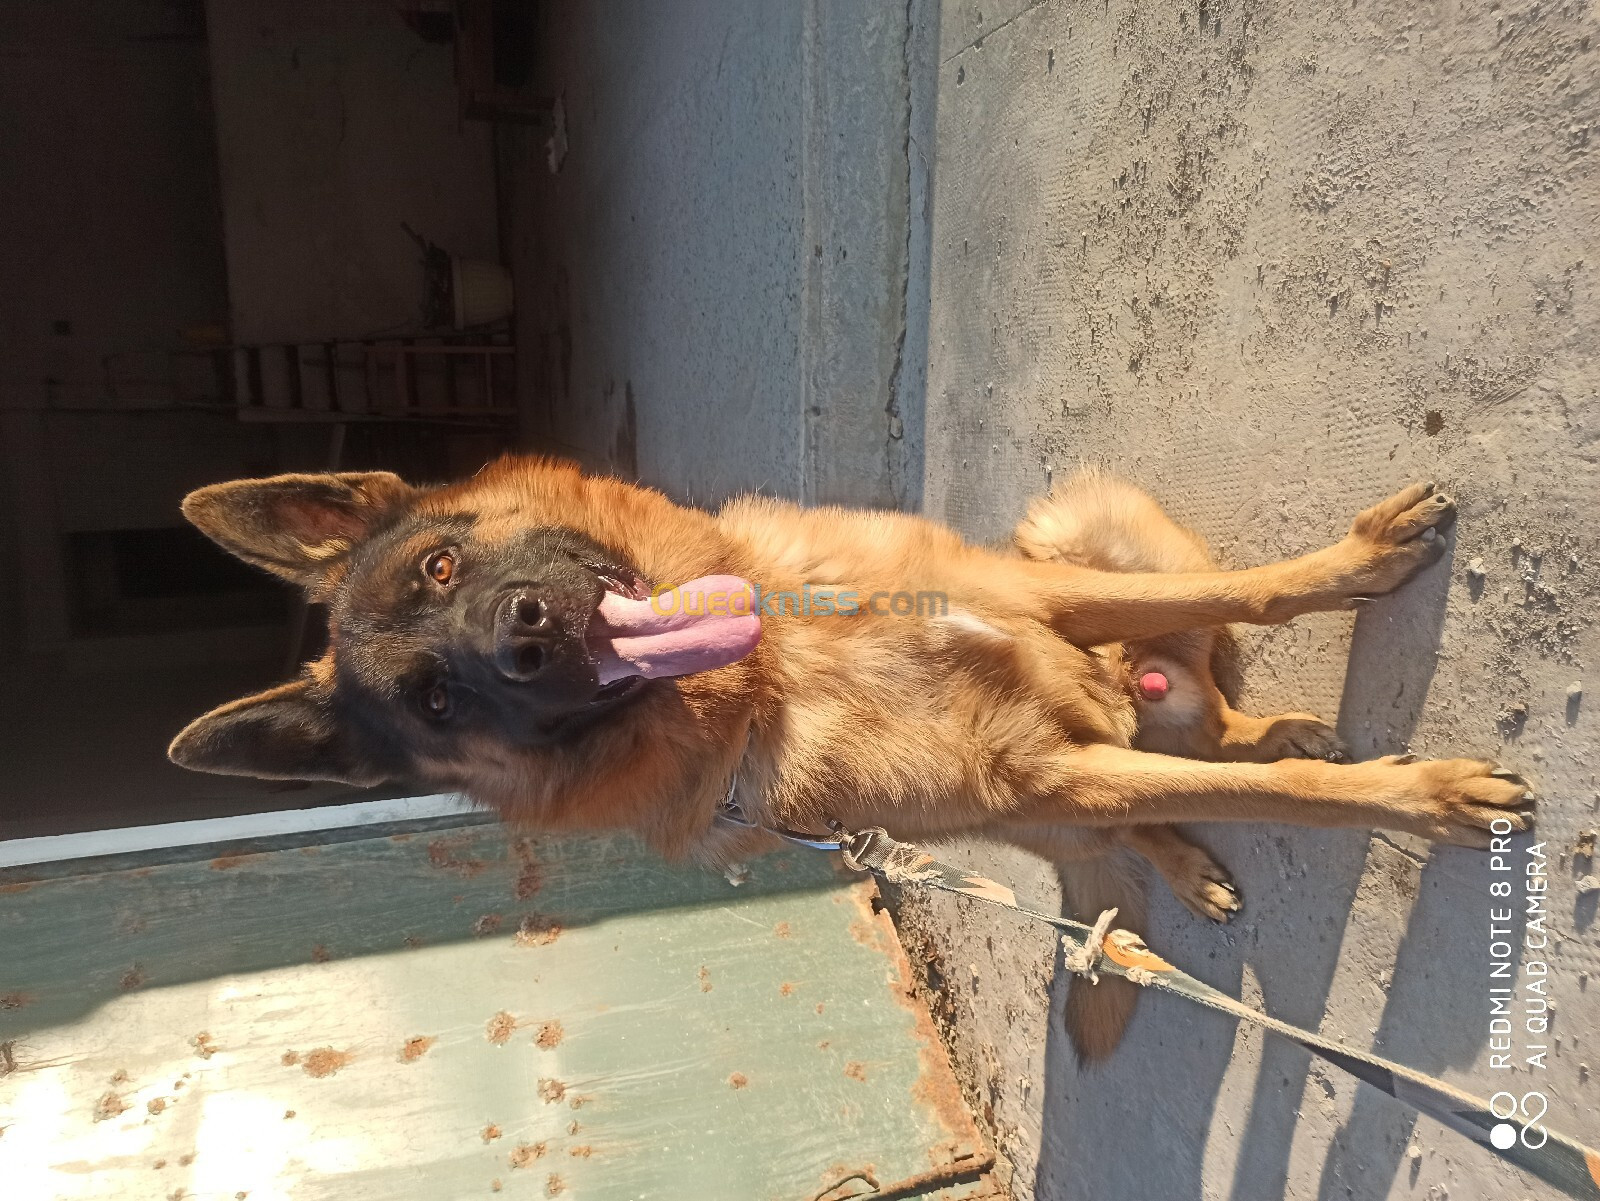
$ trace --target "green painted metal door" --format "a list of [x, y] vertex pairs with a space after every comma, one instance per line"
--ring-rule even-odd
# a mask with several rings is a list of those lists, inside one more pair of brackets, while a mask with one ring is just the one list
[[597, 1201], [692, 1198], [810, 1201], [923, 1196], [965, 1201], [996, 1195], [985, 1172], [993, 1160], [965, 1109], [927, 1015], [910, 991], [906, 961], [869, 882], [839, 874], [830, 857], [802, 850], [761, 860], [740, 889], [702, 870], [671, 868], [625, 839], [519, 840], [492, 824], [265, 848], [0, 873], [0, 1188], [16, 1198], [172, 1198], [325, 1201], [502, 1196]]

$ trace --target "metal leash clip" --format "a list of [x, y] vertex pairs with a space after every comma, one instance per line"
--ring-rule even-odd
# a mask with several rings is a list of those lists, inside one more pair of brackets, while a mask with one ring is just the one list
[[824, 851], [835, 851], [844, 849], [837, 838], [797, 831], [780, 826], [763, 824], [748, 817], [734, 794], [735, 786], [731, 784], [728, 793], [719, 805], [716, 815], [719, 820], [747, 829], [761, 829], [793, 844]]
[[830, 820], [828, 824], [846, 865], [856, 872], [869, 872], [881, 869], [889, 854], [899, 845], [881, 827], [871, 827], [852, 833], [839, 822]]

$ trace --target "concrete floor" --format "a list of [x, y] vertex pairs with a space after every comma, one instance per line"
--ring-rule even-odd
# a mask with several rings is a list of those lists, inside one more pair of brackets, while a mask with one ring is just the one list
[[[553, 173], [537, 132], [505, 134], [530, 437], [708, 503], [740, 490], [918, 508], [981, 539], [1007, 535], [1029, 498], [1082, 461], [1109, 463], [1148, 487], [1234, 566], [1269, 561], [1334, 540], [1357, 510], [1408, 480], [1435, 477], [1460, 499], [1462, 514], [1446, 562], [1356, 619], [1326, 614], [1246, 636], [1245, 708], [1320, 710], [1363, 755], [1409, 749], [1494, 755], [1538, 779], [1551, 875], [1551, 989], [1558, 1013], [1544, 1070], [1492, 1072], [1488, 1054], [1489, 862], [1393, 835], [1222, 825], [1199, 832], [1241, 882], [1246, 912], [1228, 929], [1201, 924], [1158, 889], [1149, 941], [1180, 966], [1285, 1018], [1348, 1039], [1478, 1092], [1543, 1090], [1553, 1122], [1594, 1139], [1596, 898], [1576, 884], [1595, 865], [1574, 846], [1599, 821], [1593, 705], [1568, 693], [1600, 651], [1600, 401], [1595, 376], [1600, 22], [1589, 5], [1426, 6], [1366, 0], [1338, 9], [1286, 0], [1183, 4], [917, 0], [858, 27], [828, 5], [654, 4], [565, 11], [541, 29], [544, 84], [564, 97], [569, 151]], [[1044, 933], [937, 900], [907, 899], [901, 929], [939, 966], [940, 1006], [977, 1105], [994, 1125], [1016, 1198], [1551, 1197], [1451, 1133], [1292, 1051], [1165, 997], [1145, 1000], [1122, 1050], [1097, 1074], [1077, 1070], [1059, 1026], [1059, 956]], [[1039, 897], [1060, 897], [1052, 868], [1017, 853], [952, 849]]]

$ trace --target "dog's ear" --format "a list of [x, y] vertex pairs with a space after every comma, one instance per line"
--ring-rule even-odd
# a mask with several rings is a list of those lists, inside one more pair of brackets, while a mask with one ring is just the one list
[[417, 491], [389, 472], [288, 475], [228, 482], [199, 489], [186, 497], [181, 508], [188, 520], [221, 546], [246, 561], [315, 591], [331, 568], [379, 522], [415, 496]]
[[192, 770], [269, 779], [324, 780], [363, 786], [382, 783], [383, 775], [358, 762], [325, 705], [311, 695], [309, 682], [304, 679], [223, 705], [192, 722], [172, 741], [167, 754], [174, 763]]

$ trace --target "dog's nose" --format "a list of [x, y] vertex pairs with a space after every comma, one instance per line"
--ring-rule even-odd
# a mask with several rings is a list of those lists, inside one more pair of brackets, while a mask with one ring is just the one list
[[548, 661], [556, 635], [556, 628], [546, 604], [537, 597], [526, 593], [518, 593], [507, 597], [499, 606], [496, 616], [495, 664], [501, 674], [510, 680], [525, 682], [534, 679], [543, 669]]

